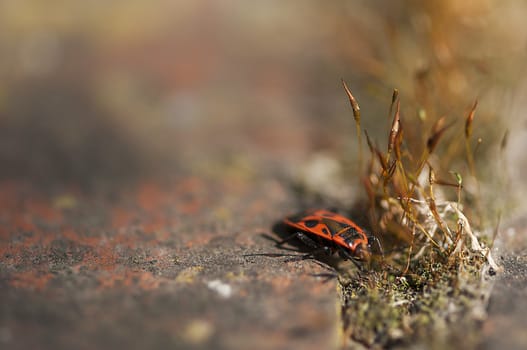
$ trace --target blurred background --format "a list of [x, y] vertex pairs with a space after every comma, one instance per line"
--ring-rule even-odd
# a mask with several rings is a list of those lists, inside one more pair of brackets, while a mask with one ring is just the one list
[[0, 0], [0, 177], [21, 178], [48, 185], [72, 183], [90, 187], [106, 181], [121, 183], [133, 179], [186, 172], [212, 172], [216, 165], [259, 173], [284, 167], [294, 169], [316, 154], [355, 154], [354, 124], [348, 101], [340, 82], [345, 79], [361, 105], [364, 126], [378, 139], [385, 139], [389, 106], [393, 88], [400, 89], [404, 114], [409, 121], [433, 123], [441, 114], [461, 124], [475, 99], [479, 101], [474, 138], [482, 137], [479, 157], [491, 157], [509, 129], [506, 161], [516, 178], [525, 178], [527, 166], [524, 150], [526, 137], [526, 96], [527, 2], [510, 0], [425, 1], [357, 0], [324, 2], [307, 0], [290, 2], [276, 1], [252, 2], [239, 0], [151, 1], [74, 1]]

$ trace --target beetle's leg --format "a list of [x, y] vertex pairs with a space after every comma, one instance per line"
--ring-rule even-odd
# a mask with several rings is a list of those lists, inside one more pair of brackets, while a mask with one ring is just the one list
[[287, 237], [281, 241], [276, 243], [277, 246], [280, 246], [285, 243], [295, 238], [299, 239], [303, 244], [309, 247], [315, 250], [311, 252], [305, 256], [312, 256], [317, 254], [323, 252], [329, 255], [331, 254], [331, 250], [329, 247], [320, 245], [315, 241], [309, 237], [304, 233], [299, 231], [288, 237]]
[[318, 248], [321, 246], [320, 245], [316, 243], [313, 239], [309, 238], [305, 233], [298, 231], [282, 240], [276, 243], [277, 246], [280, 246], [286, 243], [291, 240], [296, 238], [298, 239], [305, 245], [312, 248]]
[[[302, 243], [308, 247], [313, 248], [313, 251], [310, 252], [300, 256], [300, 260], [311, 258], [321, 253], [324, 253], [328, 255], [331, 255], [331, 248], [327, 246], [321, 245], [304, 233], [302, 232], [296, 232], [294, 237], [298, 238]], [[290, 239], [289, 237], [286, 239]]]
[[330, 251], [329, 247], [323, 246], [318, 246], [317, 248], [312, 251], [305, 254], [299, 255], [296, 257], [286, 260], [290, 262], [294, 261], [310, 259], [314, 259], [315, 257], [316, 256], [322, 253], [324, 253], [328, 254], [328, 250], [330, 253]]
[[318, 248], [321, 246], [312, 239], [310, 238], [304, 233], [299, 231], [300, 232], [296, 232], [290, 236], [286, 237], [286, 238], [279, 242], [277, 242], [277, 246], [280, 246], [289, 241], [295, 238], [299, 239], [303, 244], [312, 248]]
[[338, 250], [339, 256], [345, 259], [352, 260], [356, 260], [356, 258], [352, 255], [345, 249], [340, 246], [338, 246]]
[[314, 255], [323, 252], [327, 254], [327, 255], [331, 255], [332, 253], [331, 249], [329, 246], [323, 245], [318, 244], [317, 242], [304, 233], [298, 231], [297, 236], [305, 245], [314, 249], [316, 250], [312, 252], [309, 254]]
[[363, 263], [360, 262], [356, 257], [351, 254], [345, 249], [344, 248], [339, 246], [338, 248], [339, 250], [339, 256], [340, 256], [345, 259], [351, 260], [357, 267], [360, 271], [363, 271], [364, 269]]
[[303, 242], [302, 243], [309, 247], [316, 249], [320, 248], [320, 245], [315, 241], [302, 232], [297, 232], [296, 235], [299, 240]]
[[296, 238], [299, 238], [298, 235], [302, 233], [300, 232], [295, 232], [295, 233], [287, 237], [280, 241], [276, 242], [276, 246], [278, 246], [278, 247]]

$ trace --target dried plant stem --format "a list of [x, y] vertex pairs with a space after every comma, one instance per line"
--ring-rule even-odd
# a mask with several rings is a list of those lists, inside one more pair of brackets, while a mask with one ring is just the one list
[[466, 217], [458, 207], [455, 203], [449, 202], [446, 206], [445, 211], [451, 211], [457, 215], [459, 222], [462, 226], [464, 231], [470, 239], [471, 243], [471, 250], [479, 253], [486, 258], [489, 265], [497, 271], [499, 270], [499, 268], [492, 256], [489, 248], [483, 248], [479, 242], [476, 236], [472, 231], [470, 223]]
[[414, 247], [415, 235], [415, 227], [413, 227], [412, 234], [412, 240], [409, 246], [408, 251], [408, 256], [405, 268], [403, 272], [403, 275], [406, 275], [408, 272], [410, 265], [411, 259], [411, 255]]
[[416, 227], [426, 236], [433, 245], [437, 247], [440, 251], [444, 253], [445, 251], [441, 245], [434, 240], [432, 236], [426, 229], [417, 219], [417, 218], [412, 215], [407, 215], [408, 219], [413, 222], [411, 223]]
[[469, 168], [471, 174], [475, 179], [476, 174], [474, 162], [474, 158], [472, 150], [470, 143], [470, 139], [472, 134], [473, 126], [473, 122], [475, 115], [475, 111], [478, 104], [477, 99], [473, 105], [466, 119], [465, 124], [465, 145], [467, 156], [467, 160]]
[[476, 173], [475, 168], [474, 159], [472, 151], [472, 148], [470, 144], [470, 140], [469, 138], [465, 138], [465, 145], [467, 158], [467, 162], [469, 167], [470, 174], [475, 178], [476, 177]]
[[361, 130], [361, 122], [360, 107], [354, 96], [344, 80], [342, 78], [342, 83], [345, 91], [349, 99], [352, 109], [356, 127], [356, 132], [358, 148], [358, 178], [360, 182], [363, 160], [363, 155], [361, 135], [362, 135]]

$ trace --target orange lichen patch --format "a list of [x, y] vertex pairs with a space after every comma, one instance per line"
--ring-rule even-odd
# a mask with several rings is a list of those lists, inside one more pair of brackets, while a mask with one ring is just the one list
[[69, 227], [65, 228], [61, 231], [61, 237], [66, 238], [78, 244], [94, 247], [100, 245], [101, 241], [101, 237], [91, 236], [86, 236], [80, 235], [73, 229]]
[[26, 211], [31, 215], [47, 222], [56, 222], [62, 219], [61, 211], [55, 208], [52, 202], [33, 198], [25, 200], [24, 205]]
[[188, 177], [178, 182], [176, 186], [175, 185], [175, 190], [177, 194], [193, 192], [196, 192], [203, 188], [204, 185], [202, 180], [196, 177]]
[[7, 237], [7, 243], [0, 244], [0, 260], [6, 265], [12, 265], [10, 266], [21, 264], [23, 260], [23, 256], [36, 247], [44, 247], [49, 246], [52, 241], [57, 237], [49, 233], [34, 233], [29, 235], [25, 235], [17, 237], [16, 231], [11, 231]]
[[203, 204], [201, 200], [196, 199], [192, 199], [192, 200], [187, 201], [178, 206], [178, 210], [187, 215], [194, 214], [199, 211], [202, 205]]
[[266, 200], [260, 199], [262, 200], [256, 200], [249, 205], [247, 215], [251, 216], [255, 216], [263, 212], [265, 212], [266, 207], [267, 209], [268, 204]]
[[175, 218], [167, 217], [160, 208], [158, 210], [146, 213], [140, 211], [126, 210], [119, 208], [112, 209], [111, 224], [112, 228], [116, 230], [125, 230], [134, 227], [142, 230], [146, 233], [156, 233], [168, 230], [173, 227], [176, 221]]
[[137, 197], [137, 201], [140, 206], [145, 210], [149, 212], [160, 208], [165, 201], [166, 191], [163, 191], [158, 185], [151, 183], [146, 183], [139, 187]]
[[32, 231], [36, 230], [36, 226], [34, 224], [31, 219], [31, 216], [26, 213], [13, 213], [10, 218], [8, 225], [14, 229], [14, 230], [23, 231]]
[[53, 278], [53, 274], [40, 272], [40, 271], [31, 270], [29, 271], [19, 272], [12, 274], [8, 280], [8, 284], [13, 287], [16, 288], [31, 289], [41, 291], [46, 287], [49, 281]]
[[145, 271], [134, 271], [126, 270], [126, 271], [117, 273], [105, 274], [98, 279], [99, 283], [98, 289], [110, 289], [122, 287], [128, 289], [138, 288], [145, 291], [157, 289], [163, 280], [163, 278], [154, 276], [151, 272]]
[[85, 254], [82, 261], [82, 264], [92, 270], [112, 271], [116, 269], [118, 261], [118, 258], [115, 252], [112, 248], [104, 247], [99, 247]]
[[[139, 234], [134, 230], [128, 231], [126, 229], [118, 232], [114, 234], [107, 240], [104, 241], [104, 246], [108, 248], [114, 249], [118, 246], [122, 248], [127, 248], [134, 249], [139, 247], [146, 248], [158, 245], [159, 239], [156, 231], [154, 236], [152, 235], [151, 239], [146, 240]], [[145, 233], [143, 230], [141, 233]]]
[[37, 195], [28, 198], [26, 193], [27, 189], [23, 184], [15, 182], [4, 182], [0, 184], [0, 218], [3, 227], [0, 231], [0, 238], [6, 238], [16, 232], [23, 232], [36, 231], [38, 228], [36, 223], [56, 223], [63, 219], [61, 211], [54, 207], [50, 201]]
[[142, 242], [138, 240], [136, 235], [128, 232], [125, 230], [114, 234], [110, 241], [105, 244], [106, 247], [110, 249], [114, 249], [116, 245], [123, 247], [130, 248], [135, 248], [138, 244], [143, 245], [147, 242]]
[[13, 266], [21, 263], [22, 259], [20, 253], [23, 250], [14, 246], [10, 244], [6, 244], [2, 245], [0, 243], [0, 258], [3, 265], [8, 266]]
[[33, 231], [33, 234], [29, 235], [25, 235], [22, 240], [17, 243], [13, 244], [14, 249], [20, 249], [20, 251], [30, 248], [34, 246], [39, 245], [44, 247], [49, 245], [54, 239], [56, 239], [59, 234], [53, 232], [49, 232]]
[[167, 219], [164, 215], [153, 213], [153, 214], [146, 218], [145, 218], [141, 224], [141, 226], [145, 233], [155, 233], [164, 229], [167, 229], [171, 223]]
[[[307, 275], [306, 281], [303, 283], [308, 283], [312, 284], [311, 285], [309, 290], [312, 295], [323, 295], [329, 293], [334, 293], [336, 286], [337, 280], [337, 276], [334, 277], [333, 280], [327, 280], [332, 278], [329, 276], [320, 276], [321, 280], [315, 283], [311, 283], [313, 281], [313, 275], [320, 274], [328, 274], [328, 270], [324, 271], [320, 271], [314, 274]], [[324, 281], [324, 283], [321, 282]]]
[[155, 232], [155, 242], [153, 243], [159, 244], [156, 242], [162, 242], [166, 241], [170, 239], [173, 233], [173, 231], [169, 228], [163, 228], [162, 230], [156, 231]]
[[155, 276], [153, 273], [146, 271], [138, 271], [133, 273], [132, 280], [137, 283], [138, 287], [144, 290], [153, 290], [159, 288], [160, 284], [164, 279], [159, 276]]
[[186, 248], [190, 248], [196, 245], [198, 246], [202, 246], [208, 243], [215, 235], [210, 233], [199, 233], [194, 236], [195, 238], [186, 242], [185, 245]]
[[111, 222], [112, 228], [116, 229], [120, 229], [126, 227], [130, 227], [133, 223], [134, 221], [137, 217], [137, 213], [117, 207], [112, 209]]
[[274, 276], [270, 281], [271, 284], [274, 290], [279, 293], [283, 293], [289, 289], [292, 282], [291, 278], [286, 276]]

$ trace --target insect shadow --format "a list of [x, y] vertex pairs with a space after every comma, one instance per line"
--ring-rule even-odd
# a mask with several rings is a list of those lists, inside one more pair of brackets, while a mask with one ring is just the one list
[[327, 249], [323, 248], [313, 248], [308, 246], [299, 239], [296, 234], [281, 221], [276, 221], [272, 227], [272, 234], [266, 233], [261, 233], [260, 236], [274, 243], [274, 247], [279, 249], [282, 252], [245, 254], [244, 256], [262, 256], [276, 258], [286, 258], [284, 262], [293, 262], [297, 261], [310, 260], [329, 271], [324, 273], [309, 274], [314, 277], [323, 278], [325, 282], [338, 277], [338, 266], [339, 259], [327, 253]]

